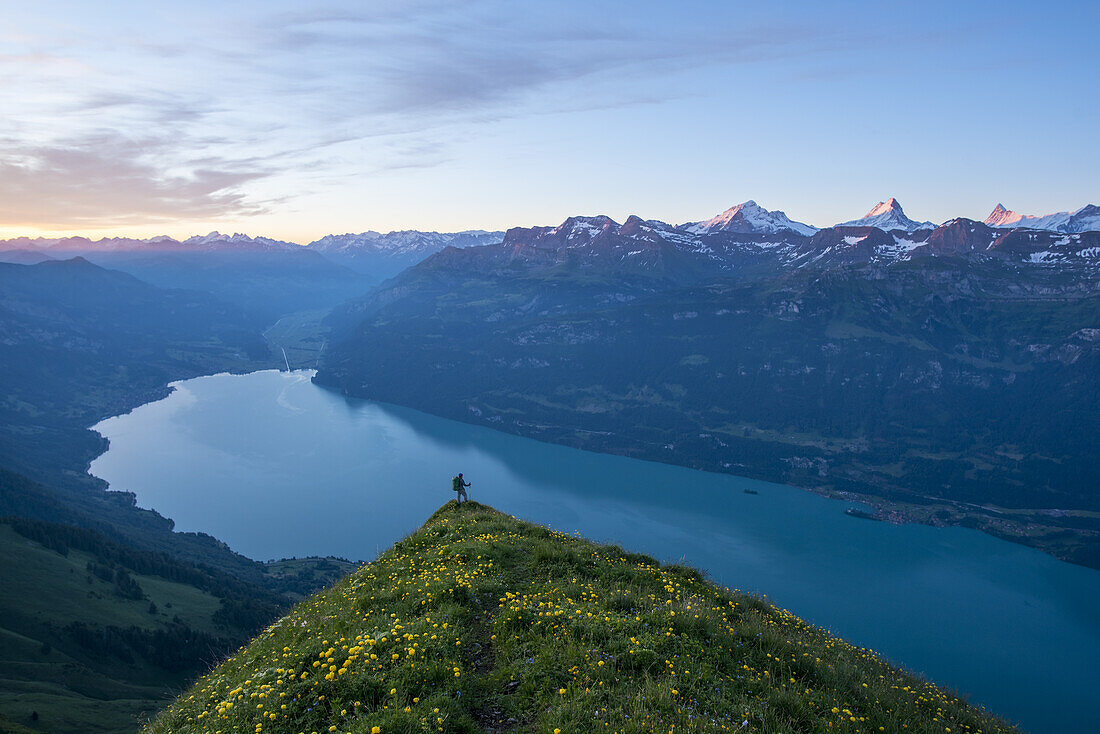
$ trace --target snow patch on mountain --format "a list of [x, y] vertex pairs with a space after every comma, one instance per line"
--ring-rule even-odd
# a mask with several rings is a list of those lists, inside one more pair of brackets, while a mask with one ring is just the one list
[[582, 240], [586, 242], [605, 231], [617, 233], [621, 226], [609, 217], [601, 215], [593, 217], [578, 216], [568, 218], [550, 233], [554, 235], [564, 235], [568, 241]]
[[874, 260], [877, 262], [883, 262], [888, 263], [907, 260], [911, 259], [913, 250], [926, 245], [927, 241], [920, 240], [920, 241], [904, 237], [893, 235], [893, 244], [884, 244], [876, 248]]
[[261, 237], [251, 237], [242, 233], [224, 234], [214, 230], [206, 235], [194, 236], [183, 241], [183, 245], [197, 249], [224, 249], [228, 247], [244, 249], [276, 249], [283, 250], [300, 248], [298, 244]]
[[382, 233], [374, 231], [336, 235], [328, 235], [310, 243], [308, 247], [326, 254], [350, 255], [369, 252], [397, 255], [432, 253], [448, 246], [463, 248], [473, 246], [501, 243], [505, 233], [480, 230], [472, 230], [450, 233], [428, 232], [411, 230]]

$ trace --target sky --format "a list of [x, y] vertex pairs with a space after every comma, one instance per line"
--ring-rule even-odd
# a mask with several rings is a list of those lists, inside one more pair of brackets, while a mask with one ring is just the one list
[[1033, 2], [837, 2], [413, 0], [302, 3], [277, 0], [219, 2], [0, 2], [0, 236], [188, 236], [218, 229], [305, 243], [330, 233], [409, 229], [449, 231], [555, 224], [572, 215], [640, 216], [674, 223], [701, 220], [748, 199], [819, 227], [859, 217], [879, 201], [894, 195], [914, 220], [983, 219], [998, 202], [1024, 214], [1043, 214], [1100, 202], [1099, 2]]

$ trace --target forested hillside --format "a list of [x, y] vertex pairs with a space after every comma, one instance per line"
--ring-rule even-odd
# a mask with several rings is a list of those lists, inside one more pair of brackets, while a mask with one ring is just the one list
[[1093, 272], [1018, 263], [1008, 256], [929, 256], [885, 262], [849, 262], [709, 275], [668, 243], [647, 237], [636, 244], [647, 267], [623, 268], [618, 261], [633, 243], [623, 232], [606, 228], [586, 245], [570, 235], [558, 251], [535, 246], [555, 233], [517, 236], [500, 246], [441, 252], [368, 296], [337, 311], [329, 321], [339, 330], [315, 380], [353, 395], [386, 401], [567, 445], [779, 481], [873, 501], [882, 517], [969, 525], [1038, 546], [1081, 564], [1100, 565], [1099, 484], [1095, 456], [1100, 413], [1100, 290]]

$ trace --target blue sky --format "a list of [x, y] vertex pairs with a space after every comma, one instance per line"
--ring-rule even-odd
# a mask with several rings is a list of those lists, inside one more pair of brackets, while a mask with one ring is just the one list
[[500, 228], [557, 223], [572, 214], [638, 215], [675, 222], [703, 219], [747, 198], [819, 227], [860, 216], [879, 200], [895, 195], [913, 219], [984, 218], [997, 201], [1023, 213], [1045, 213], [1100, 202], [1100, 94], [1096, 93], [1100, 4], [1089, 2], [544, 2], [463, 0], [332, 3], [222, 2], [7, 2], [0, 32], [0, 235], [75, 233], [184, 236], [217, 228], [306, 242], [327, 233], [367, 230]]

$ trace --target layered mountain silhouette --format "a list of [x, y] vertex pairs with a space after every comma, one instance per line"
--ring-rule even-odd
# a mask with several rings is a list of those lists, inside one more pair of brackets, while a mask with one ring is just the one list
[[371, 231], [356, 234], [328, 235], [308, 244], [309, 248], [348, 268], [380, 280], [390, 277], [448, 246], [462, 248], [473, 246], [500, 243], [505, 233], [474, 230], [451, 233], [427, 232], [409, 230], [383, 233]]
[[998, 204], [983, 222], [958, 217], [939, 225], [909, 218], [896, 197], [875, 204], [863, 217], [822, 229], [789, 218], [782, 210], [769, 210], [752, 200], [736, 205], [709, 219], [677, 225], [631, 215], [621, 224], [606, 216], [573, 216], [555, 227], [515, 227], [506, 232], [477, 230], [446, 233], [409, 230], [381, 233], [372, 231], [325, 236], [304, 247], [271, 238], [213, 232], [181, 241], [165, 236], [143, 239], [121, 238], [17, 238], [0, 242], [0, 259], [30, 263], [49, 257], [81, 256], [106, 267], [116, 267], [166, 287], [203, 287], [201, 280], [168, 273], [168, 263], [186, 270], [195, 263], [187, 258], [205, 253], [244, 264], [253, 256], [263, 256], [266, 268], [277, 263], [333, 280], [346, 279], [356, 288], [366, 282], [383, 280], [443, 250], [500, 246], [491, 258], [531, 258], [548, 262], [565, 259], [613, 257], [626, 272], [672, 267], [681, 255], [704, 256], [725, 270], [765, 263], [794, 266], [840, 262], [892, 262], [927, 255], [982, 253], [1005, 255], [1031, 263], [1078, 265], [1096, 261], [1095, 233], [1100, 229], [1100, 207], [1091, 204], [1074, 211], [1037, 216], [1019, 214]]
[[20, 253], [10, 259], [25, 263], [36, 262], [31, 255], [38, 253], [45, 259], [65, 259], [80, 257], [101, 267], [124, 272], [158, 287], [208, 292], [220, 300], [240, 306], [266, 320], [273, 321], [288, 313], [309, 309], [326, 309], [363, 292], [376, 280], [347, 268], [315, 251], [289, 242], [262, 237], [213, 232], [181, 241], [165, 236], [144, 239], [124, 238], [89, 239], [84, 237], [46, 238], [21, 238], [0, 242], [0, 260], [6, 260], [5, 253]]

